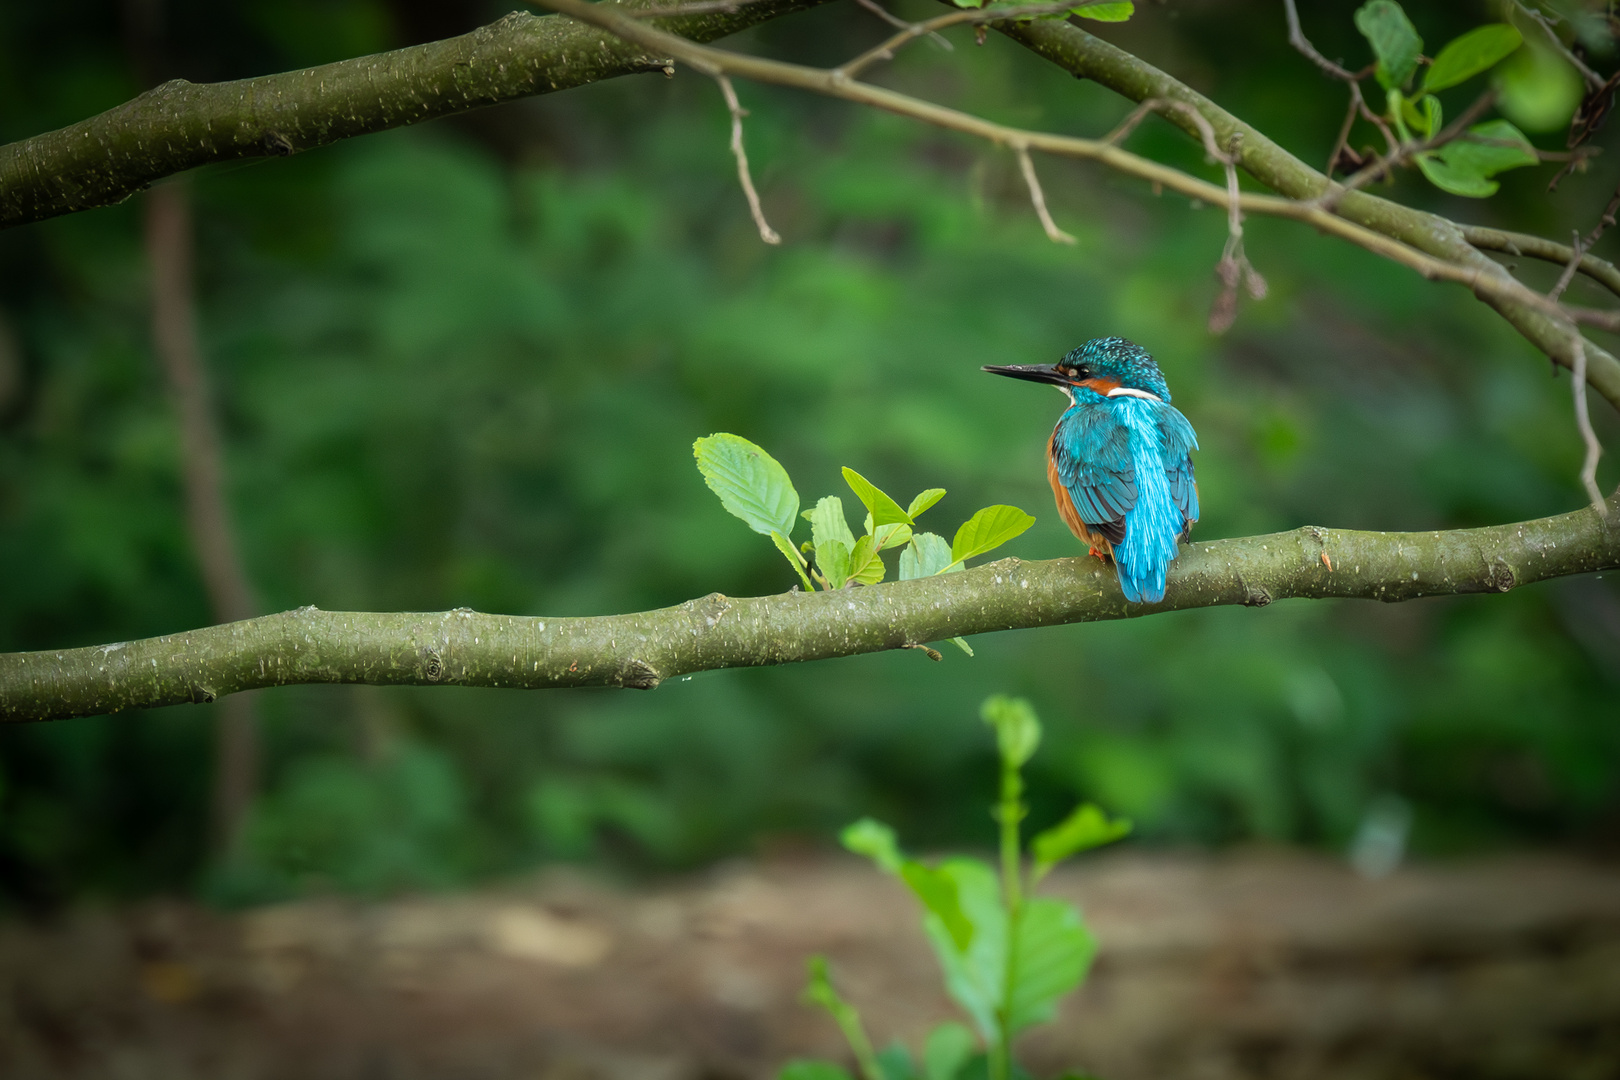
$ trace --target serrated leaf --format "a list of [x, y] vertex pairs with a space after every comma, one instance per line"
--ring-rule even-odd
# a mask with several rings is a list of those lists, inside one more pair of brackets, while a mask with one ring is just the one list
[[848, 579], [862, 585], [872, 585], [882, 580], [885, 570], [879, 551], [871, 535], [863, 535], [857, 539], [855, 545], [850, 554]]
[[760, 447], [741, 437], [728, 433], [717, 433], [696, 440], [693, 446], [695, 459], [707, 485], [720, 499], [726, 510], [746, 523], [756, 532], [767, 535], [774, 531], [791, 538], [799, 510], [799, 497], [783, 467]]
[[1072, 9], [1071, 13], [1077, 16], [1103, 22], [1120, 22], [1128, 20], [1134, 13], [1134, 3], [1130, 2], [1095, 3], [1084, 7]]
[[932, 576], [952, 565], [950, 545], [942, 537], [932, 533], [915, 533], [910, 544], [900, 556], [899, 575], [901, 580]]
[[1030, 849], [1035, 861], [1035, 877], [1043, 876], [1048, 869], [1073, 855], [1113, 842], [1128, 834], [1132, 828], [1131, 820], [1122, 818], [1110, 819], [1097, 805], [1086, 803], [1078, 807], [1063, 821], [1040, 833], [1032, 840]]
[[1002, 1002], [1005, 989], [1007, 933], [1006, 918], [995, 873], [987, 865], [972, 859], [956, 858], [944, 861], [936, 871], [950, 876], [956, 885], [958, 901], [964, 917], [974, 930], [967, 948], [959, 948], [942, 919], [930, 911], [924, 918], [924, 927], [945, 976], [947, 990], [968, 1015], [987, 1043], [998, 1039], [996, 1013]]
[[863, 817], [845, 828], [840, 834], [840, 842], [848, 851], [871, 858], [883, 871], [898, 874], [904, 861], [899, 849], [894, 828], [869, 817]]
[[1377, 61], [1376, 76], [1385, 89], [1398, 88], [1406, 84], [1416, 69], [1422, 52], [1422, 40], [1400, 5], [1393, 0], [1370, 0], [1354, 14], [1354, 23], [1371, 45]]
[[958, 1075], [976, 1049], [976, 1041], [969, 1028], [954, 1022], [946, 1022], [935, 1027], [926, 1037], [923, 1053], [923, 1069], [925, 1080], [957, 1080]]
[[1425, 91], [1434, 92], [1454, 86], [1487, 70], [1517, 50], [1524, 40], [1516, 27], [1503, 23], [1494, 23], [1476, 28], [1454, 39], [1443, 48], [1427, 70], [1423, 84]]
[[1036, 519], [1019, 508], [1007, 505], [993, 505], [982, 509], [960, 527], [952, 543], [951, 550], [952, 562], [959, 563], [990, 551], [1016, 537], [1033, 525]]
[[848, 484], [872, 516], [874, 527], [898, 522], [911, 524], [911, 517], [894, 500], [853, 469], [845, 467], [841, 470]]
[[921, 492], [911, 500], [906, 512], [913, 520], [938, 502], [946, 493], [946, 489], [932, 488]]
[[812, 510], [805, 512], [812, 526], [812, 541], [818, 547], [826, 541], [838, 541], [844, 544], [846, 552], [854, 547], [855, 538], [848, 525], [841, 499], [835, 495], [820, 498]]
[[828, 540], [816, 549], [816, 561], [817, 569], [826, 580], [829, 589], [839, 589], [844, 587], [850, 577], [851, 563], [851, 548], [838, 540]]
[[806, 572], [805, 562], [801, 554], [795, 549], [790, 541], [778, 531], [773, 530], [770, 534], [772, 541], [778, 549], [788, 560], [800, 577], [806, 591], [814, 591], [814, 587]]
[[1041, 725], [1029, 701], [997, 693], [985, 699], [981, 706], [981, 718], [995, 730], [1000, 757], [1010, 766], [1020, 767], [1032, 757], [1042, 737]]
[[1081, 922], [1077, 911], [1069, 904], [1050, 898], [1036, 898], [1025, 901], [1014, 931], [1011, 962], [1011, 993], [1006, 1004], [1008, 1036], [1034, 1024], [1048, 1019], [1053, 1015], [1057, 1001], [1081, 984], [1095, 952], [1095, 940]]
[[830, 1062], [808, 1059], [797, 1059], [789, 1062], [779, 1071], [777, 1080], [853, 1080], [848, 1071], [841, 1066]]

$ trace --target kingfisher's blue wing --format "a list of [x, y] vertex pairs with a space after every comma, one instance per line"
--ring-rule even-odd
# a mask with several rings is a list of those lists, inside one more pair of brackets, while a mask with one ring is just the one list
[[1105, 406], [1071, 408], [1061, 419], [1052, 438], [1052, 454], [1059, 476], [1070, 495], [1080, 519], [1117, 545], [1125, 536], [1125, 517], [1138, 500], [1136, 476], [1131, 454], [1129, 430]]
[[1191, 425], [1181, 413], [1172, 406], [1166, 405], [1160, 409], [1159, 422], [1163, 457], [1172, 500], [1181, 514], [1184, 524], [1181, 534], [1183, 540], [1189, 535], [1191, 526], [1199, 517], [1198, 493], [1190, 453], [1197, 448], [1196, 435]]

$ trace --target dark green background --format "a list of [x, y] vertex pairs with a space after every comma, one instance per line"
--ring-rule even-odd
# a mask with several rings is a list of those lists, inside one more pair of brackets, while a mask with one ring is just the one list
[[[784, 462], [805, 501], [844, 491], [837, 467], [850, 464], [902, 499], [928, 485], [950, 490], [924, 522], [947, 534], [978, 505], [1009, 501], [1040, 518], [1006, 553], [1043, 559], [1077, 552], [1051, 506], [1041, 458], [1057, 395], [980, 374], [979, 364], [1045, 361], [1092, 336], [1124, 334], [1154, 351], [1198, 436], [1204, 538], [1319, 524], [1370, 529], [1444, 528], [1517, 520], [1581, 505], [1568, 382], [1470, 296], [1290, 223], [1250, 221], [1247, 248], [1272, 290], [1219, 339], [1205, 330], [1225, 216], [1084, 164], [1038, 160], [1055, 216], [1080, 244], [1046, 242], [1006, 152], [846, 105], [742, 83], [751, 157], [780, 248], [761, 245], [736, 184], [723, 102], [712, 82], [685, 72], [621, 80], [281, 160], [204, 169], [187, 180], [197, 213], [201, 333], [227, 443], [229, 491], [250, 576], [265, 608], [445, 609], [565, 615], [634, 611], [707, 593], [768, 594], [795, 581], [777, 552], [721, 509], [691, 464], [692, 439], [722, 429], [754, 439]], [[932, 665], [917, 652], [691, 677], [647, 693], [309, 687], [260, 693], [267, 785], [237, 866], [213, 865], [206, 840], [213, 711], [192, 707], [0, 730], [0, 895], [22, 905], [173, 889], [244, 900], [332, 886], [370, 890], [451, 884], [571, 857], [638, 871], [829, 838], [858, 813], [881, 815], [913, 845], [987, 844], [991, 749], [975, 703], [996, 690], [1029, 696], [1048, 727], [1032, 776], [1037, 826], [1083, 795], [1138, 819], [1143, 844], [1289, 841], [1342, 850], [1374, 799], [1394, 793], [1415, 808], [1413, 848], [1431, 856], [1528, 843], [1610, 847], [1620, 835], [1620, 592], [1612, 577], [1558, 581], [1509, 594], [1400, 604], [1308, 602], [996, 635]], [[0, 377], [0, 649], [85, 645], [181, 630], [211, 621], [182, 520], [177, 432], [151, 345], [138, 204], [134, 202], [0, 234], [0, 306], [8, 339]], [[1344, 93], [1288, 48], [1280, 3], [1147, 2], [1133, 23], [1098, 32], [1171, 71], [1319, 165], [1342, 116]], [[457, 32], [501, 13], [481, 4], [261, 2], [171, 5], [168, 70], [199, 81], [282, 70]], [[77, 120], [139, 91], [118, 4], [0, 5], [0, 138], [16, 138]], [[952, 54], [921, 41], [878, 79], [1009, 122], [1084, 135], [1107, 131], [1129, 105], [994, 36], [980, 49], [960, 30]], [[1403, 175], [1390, 194], [1462, 219], [1560, 236], [1594, 223], [1620, 168], [1604, 158], [1548, 196], [1552, 166], [1511, 174], [1489, 203], [1450, 199]], [[748, 34], [738, 47], [833, 64], [879, 39], [880, 23], [842, 2]], [[1327, 54], [1367, 62], [1347, 4], [1306, 4], [1308, 29]], [[1218, 179], [1189, 140], [1155, 118], [1131, 138], [1131, 148]], [[1484, 4], [1410, 4], [1430, 48], [1491, 16]], [[1599, 434], [1620, 447], [1620, 424], [1596, 401]], [[1479, 82], [1445, 95], [1455, 113]], [[1521, 267], [1542, 288], [1557, 268]]]

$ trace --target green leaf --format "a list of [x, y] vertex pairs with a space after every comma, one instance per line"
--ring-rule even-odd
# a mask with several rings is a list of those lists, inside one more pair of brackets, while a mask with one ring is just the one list
[[1128, 818], [1110, 819], [1095, 804], [1085, 803], [1078, 807], [1063, 821], [1035, 836], [1031, 843], [1031, 851], [1035, 860], [1035, 877], [1040, 878], [1051, 867], [1075, 854], [1113, 842], [1128, 834], [1132, 828], [1132, 822]]
[[1011, 767], [1020, 767], [1032, 757], [1042, 737], [1041, 726], [1029, 701], [997, 693], [985, 699], [981, 706], [981, 718], [996, 731], [999, 755]]
[[803, 515], [811, 522], [813, 543], [818, 548], [827, 541], [838, 541], [844, 544], [846, 552], [854, 547], [855, 539], [848, 525], [841, 499], [835, 495], [820, 498], [813, 509]]
[[956, 886], [960, 909], [974, 932], [966, 948], [959, 947], [943, 920], [931, 911], [924, 917], [924, 928], [944, 974], [947, 990], [968, 1015], [987, 1043], [998, 1039], [996, 1017], [1005, 993], [1007, 926], [996, 875], [987, 865], [972, 859], [956, 858], [944, 861], [936, 871], [950, 876]]
[[[923, 1054], [924, 1074], [925, 1080], [954, 1080], [972, 1055], [976, 1047], [976, 1041], [970, 1030], [958, 1023], [946, 1022], [935, 1027], [926, 1038]], [[817, 1080], [817, 1078], [804, 1078], [804, 1080]]]
[[938, 502], [946, 493], [945, 489], [931, 488], [920, 492], [911, 502], [906, 511], [909, 517], [913, 520]]
[[1533, 38], [1498, 68], [1493, 80], [1498, 88], [1498, 106], [1505, 115], [1524, 129], [1539, 132], [1555, 131], [1567, 126], [1574, 111], [1584, 97], [1585, 85], [1580, 75], [1564, 58]]
[[1489, 142], [1459, 138], [1434, 151], [1418, 155], [1418, 164], [1426, 176], [1440, 188], [1454, 194], [1471, 197], [1485, 197], [1495, 192], [1499, 185], [1487, 178], [1503, 170], [1537, 164], [1539, 160], [1527, 138], [1507, 120], [1496, 119], [1470, 127], [1468, 134]]
[[851, 548], [839, 540], [828, 540], [816, 549], [816, 561], [818, 570], [826, 580], [829, 589], [839, 589], [844, 587], [851, 575]]
[[793, 546], [791, 542], [780, 531], [772, 530], [770, 534], [773, 542], [793, 566], [800, 577], [806, 591], [814, 591], [814, 586], [806, 573], [804, 560], [802, 556]]
[[993, 505], [982, 509], [960, 527], [953, 541], [951, 550], [952, 562], [960, 563], [994, 549], [1026, 531], [1037, 519], [1018, 508], [1007, 505]]
[[915, 534], [906, 550], [901, 553], [899, 567], [899, 578], [903, 580], [932, 576], [941, 572], [952, 566], [950, 545], [938, 534], [924, 532]]
[[873, 540], [878, 550], [886, 550], [907, 544], [913, 536], [912, 526], [902, 523], [894, 523], [877, 527], [873, 534]]
[[848, 851], [869, 857], [883, 870], [890, 873], [899, 874], [904, 861], [897, 844], [896, 835], [892, 827], [869, 817], [863, 817], [845, 828], [840, 835], [840, 842]]
[[1476, 28], [1452, 40], [1442, 49], [1426, 72], [1423, 87], [1426, 92], [1434, 92], [1457, 85], [1490, 68], [1517, 50], [1524, 40], [1516, 27], [1503, 23], [1494, 23]]
[[878, 1070], [883, 1080], [916, 1080], [917, 1072], [915, 1064], [907, 1047], [903, 1043], [895, 1042], [876, 1055]]
[[1107, 3], [1097, 3], [1072, 9], [1071, 13], [1077, 16], [1104, 22], [1122, 22], [1128, 20], [1134, 13], [1134, 2], [1109, 2]]
[[734, 434], [717, 433], [695, 441], [693, 448], [698, 467], [708, 486], [720, 499], [726, 510], [746, 523], [756, 532], [767, 535], [774, 531], [791, 538], [799, 509], [799, 497], [783, 467], [760, 447]]
[[950, 639], [952, 644], [956, 645], [959, 648], [970, 658], [975, 655], [973, 650], [964, 638], [958, 636]]
[[894, 500], [853, 469], [844, 466], [842, 471], [846, 481], [870, 513], [876, 526], [897, 523], [911, 524], [911, 518]]
[[958, 951], [967, 949], [971, 944], [974, 928], [962, 910], [955, 878], [941, 870], [931, 869], [916, 860], [905, 860], [900, 867], [900, 875], [924, 906], [926, 911], [939, 919]]
[[1416, 69], [1422, 52], [1422, 40], [1403, 10], [1395, 0], [1370, 0], [1353, 15], [1356, 27], [1370, 42], [1377, 60], [1376, 76], [1385, 89], [1397, 88], [1406, 84]]
[[963, 8], [978, 8], [984, 6], [984, 0], [954, 0], [956, 6]]
[[1437, 134], [1443, 126], [1443, 112], [1440, 100], [1432, 95], [1426, 95], [1420, 99], [1402, 98], [1401, 103], [1404, 118], [1410, 126], [1426, 137]]
[[1026, 901], [1016, 925], [1012, 950], [1011, 993], [1006, 1004], [1007, 1025], [1009, 1035], [1052, 1017], [1059, 999], [1079, 986], [1083, 981], [1096, 949], [1095, 940], [1082, 923], [1076, 909], [1069, 904], [1050, 898], [1036, 898]]
[[852, 1080], [850, 1074], [841, 1066], [829, 1062], [807, 1059], [795, 1059], [784, 1065], [778, 1074], [777, 1080]]
[[849, 558], [849, 580], [862, 585], [872, 585], [882, 580], [886, 569], [872, 535], [864, 535], [857, 539]]

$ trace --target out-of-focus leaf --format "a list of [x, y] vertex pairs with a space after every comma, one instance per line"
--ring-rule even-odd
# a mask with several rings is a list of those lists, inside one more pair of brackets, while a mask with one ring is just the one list
[[730, 433], [717, 433], [695, 440], [693, 448], [697, 464], [708, 486], [720, 499], [726, 510], [746, 523], [756, 532], [767, 535], [774, 531], [791, 538], [799, 509], [799, 497], [784, 468], [760, 447], [741, 437]]
[[1580, 75], [1563, 57], [1533, 39], [1498, 68], [1494, 77], [1498, 92], [1497, 104], [1504, 114], [1523, 129], [1536, 132], [1549, 132], [1565, 128], [1584, 95], [1585, 87]]
[[923, 1054], [923, 1071], [925, 1080], [957, 1080], [957, 1076], [976, 1048], [976, 1041], [971, 1031], [959, 1023], [947, 1022], [935, 1027], [926, 1038]]
[[1011, 767], [1020, 767], [1032, 757], [1041, 740], [1042, 732], [1041, 725], [1029, 701], [997, 693], [985, 699], [981, 706], [981, 718], [995, 730], [1000, 757]]
[[912, 526], [902, 523], [895, 523], [876, 527], [872, 534], [875, 546], [879, 550], [887, 550], [905, 545], [912, 539]]
[[1377, 61], [1376, 76], [1385, 89], [1398, 88], [1406, 84], [1415, 70], [1422, 52], [1422, 40], [1400, 5], [1393, 0], [1370, 0], [1354, 14], [1355, 25], [1371, 44]]
[[1443, 111], [1439, 99], [1432, 95], [1426, 95], [1419, 99], [1402, 98], [1402, 109], [1405, 120], [1411, 127], [1426, 138], [1438, 133], [1443, 126]]
[[925, 910], [938, 918], [958, 950], [966, 950], [971, 944], [974, 928], [962, 909], [955, 877], [941, 870], [932, 869], [914, 860], [905, 860], [900, 867], [900, 875], [924, 906]]
[[869, 817], [863, 817], [845, 828], [840, 835], [840, 841], [848, 851], [869, 857], [882, 869], [890, 873], [899, 874], [904, 860], [897, 845], [896, 835], [892, 827]]
[[973, 929], [972, 939], [965, 949], [959, 947], [943, 920], [930, 911], [924, 918], [924, 927], [945, 976], [947, 990], [968, 1015], [987, 1043], [997, 1039], [996, 1011], [1001, 1007], [1006, 987], [1007, 925], [996, 874], [980, 861], [964, 858], [947, 859], [937, 869], [956, 883], [958, 900], [963, 914]]
[[960, 527], [952, 543], [951, 552], [952, 561], [958, 563], [985, 553], [1018, 536], [1034, 524], [1035, 518], [1018, 508], [1007, 505], [993, 505], [982, 509]]
[[1030, 849], [1035, 861], [1035, 877], [1041, 877], [1051, 867], [1075, 854], [1113, 842], [1128, 834], [1132, 828], [1131, 820], [1122, 818], [1109, 819], [1100, 808], [1090, 802], [1078, 807], [1062, 822], [1040, 833], [1032, 840]]
[[946, 489], [932, 488], [921, 492], [912, 500], [907, 509], [908, 516], [914, 519], [933, 506], [946, 494]]
[[1095, 952], [1095, 940], [1081, 922], [1077, 911], [1067, 903], [1044, 897], [1027, 900], [1017, 921], [1013, 939], [1011, 991], [1006, 1007], [1009, 1035], [1050, 1018], [1059, 999], [1081, 984]]
[[1072, 9], [1071, 13], [1077, 16], [1103, 22], [1120, 22], [1128, 20], [1134, 13], [1134, 2], [1108, 2], [1106, 3], [1096, 3]]
[[1516, 27], [1503, 23], [1494, 23], [1478, 27], [1452, 40], [1442, 49], [1426, 72], [1423, 84], [1424, 91], [1434, 92], [1454, 86], [1487, 70], [1517, 50], [1524, 40]]
[[779, 1071], [777, 1080], [853, 1080], [848, 1071], [841, 1066], [830, 1062], [808, 1059], [796, 1059], [789, 1062]]
[[840, 540], [828, 540], [816, 548], [816, 561], [817, 567], [831, 589], [841, 589], [851, 577], [851, 547]]
[[878, 1070], [883, 1080], [916, 1080], [917, 1076], [916, 1066], [907, 1047], [901, 1043], [895, 1041], [876, 1055]]
[[951, 643], [955, 645], [971, 658], [975, 655], [972, 648], [964, 638], [958, 636], [951, 639]]
[[882, 580], [885, 570], [879, 551], [871, 535], [864, 535], [858, 538], [849, 558], [849, 580], [864, 585], [872, 585]]
[[842, 471], [846, 481], [872, 516], [874, 527], [895, 523], [911, 524], [911, 517], [894, 500], [853, 469], [844, 466]]

